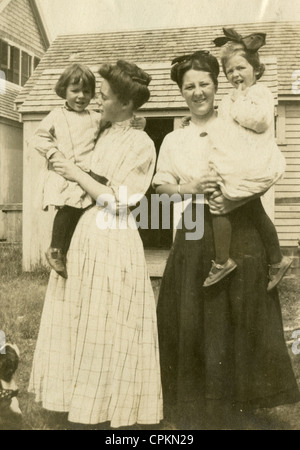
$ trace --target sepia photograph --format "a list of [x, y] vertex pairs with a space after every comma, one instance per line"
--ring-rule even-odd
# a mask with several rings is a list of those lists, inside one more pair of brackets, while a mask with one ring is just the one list
[[211, 430], [300, 430], [300, 0], [0, 0], [0, 430], [101, 430], [102, 443], [109, 445], [196, 445], [197, 432]]

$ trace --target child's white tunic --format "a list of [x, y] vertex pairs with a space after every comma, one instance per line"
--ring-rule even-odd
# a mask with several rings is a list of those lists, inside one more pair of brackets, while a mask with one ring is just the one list
[[222, 179], [221, 188], [224, 196], [232, 200], [239, 200], [266, 191], [283, 175], [285, 168], [285, 160], [275, 141], [274, 132], [274, 100], [271, 91], [262, 85], [256, 84], [241, 93], [234, 101], [231, 93], [223, 99], [219, 107], [218, 120], [212, 122], [208, 133], [213, 145], [213, 148], [210, 159]]
[[[128, 426], [135, 423], [146, 424], [158, 423], [162, 418], [162, 397], [155, 300], [145, 261], [143, 245], [137, 229], [100, 229], [97, 225], [101, 208], [94, 206], [83, 214], [76, 228], [68, 254], [67, 267], [69, 278], [65, 280], [52, 271], [48, 287], [34, 359], [29, 389], [36, 394], [36, 399], [48, 410], [69, 412], [69, 420], [76, 423], [95, 424], [110, 421], [112, 427]], [[120, 186], [125, 186], [129, 195], [144, 194], [150, 185], [154, 170], [156, 157], [154, 145], [145, 132], [132, 129], [129, 122], [123, 122], [105, 131], [96, 145], [92, 160], [92, 170], [108, 179], [117, 199]]]

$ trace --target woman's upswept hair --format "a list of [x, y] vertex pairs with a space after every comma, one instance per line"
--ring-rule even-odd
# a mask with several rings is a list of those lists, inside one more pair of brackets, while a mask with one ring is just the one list
[[115, 65], [103, 64], [100, 68], [99, 72], [100, 76], [108, 82], [111, 88], [114, 93], [123, 104], [132, 101], [135, 110], [139, 108], [150, 99], [150, 92], [148, 86], [151, 80], [150, 75], [134, 64], [119, 59]]
[[219, 64], [217, 59], [208, 51], [198, 51], [193, 54], [179, 57], [174, 59], [172, 63], [173, 65], [171, 69], [171, 79], [177, 83], [178, 87], [182, 90], [183, 80], [185, 73], [191, 69], [195, 70], [202, 71], [209, 73], [217, 91], [218, 85], [218, 78], [220, 70]]
[[220, 49], [220, 57], [223, 70], [225, 75], [227, 76], [226, 71], [226, 65], [229, 59], [234, 56], [240, 55], [246, 59], [248, 63], [252, 66], [256, 74], [256, 79], [259, 80], [262, 76], [265, 70], [265, 66], [260, 62], [260, 58], [258, 52], [249, 51], [240, 43], [230, 41]]
[[55, 87], [55, 91], [58, 96], [66, 100], [66, 90], [70, 84], [77, 84], [81, 82], [84, 89], [90, 90], [93, 98], [95, 95], [96, 85], [96, 81], [95, 76], [91, 70], [87, 66], [80, 64], [74, 63], [66, 68], [60, 77]]

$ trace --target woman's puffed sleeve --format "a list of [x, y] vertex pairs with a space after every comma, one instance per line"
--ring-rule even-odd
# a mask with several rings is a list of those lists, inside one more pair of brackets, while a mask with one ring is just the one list
[[40, 154], [48, 159], [58, 150], [58, 146], [55, 133], [55, 119], [57, 114], [57, 110], [54, 110], [48, 114], [41, 122], [35, 132], [33, 137], [30, 142], [30, 146], [38, 151]]
[[258, 133], [263, 133], [272, 125], [274, 116], [274, 102], [272, 94], [266, 87], [259, 85], [254, 85], [241, 94], [232, 104], [231, 111], [232, 118], [242, 126]]
[[145, 194], [150, 187], [155, 167], [156, 157], [155, 147], [153, 142], [146, 133], [136, 130], [133, 147], [126, 155], [120, 166], [120, 170], [117, 170], [115, 175], [109, 184], [110, 187], [113, 191], [119, 207], [123, 205], [135, 206], [138, 202]]
[[175, 173], [173, 166], [174, 166], [172, 158], [172, 150], [174, 150], [173, 135], [172, 133], [165, 137], [163, 142], [161, 146], [158, 158], [156, 173], [154, 177], [151, 185], [155, 188], [160, 185], [167, 184], [177, 184], [179, 180]]

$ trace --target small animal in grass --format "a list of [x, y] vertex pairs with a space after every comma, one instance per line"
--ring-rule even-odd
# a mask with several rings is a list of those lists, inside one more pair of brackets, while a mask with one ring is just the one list
[[18, 388], [15, 379], [15, 374], [18, 367], [20, 353], [18, 347], [15, 345], [6, 343], [0, 350], [0, 425], [2, 428], [6, 424], [13, 424], [20, 423], [22, 417], [22, 413], [19, 407], [19, 403], [17, 398], [18, 394]]

